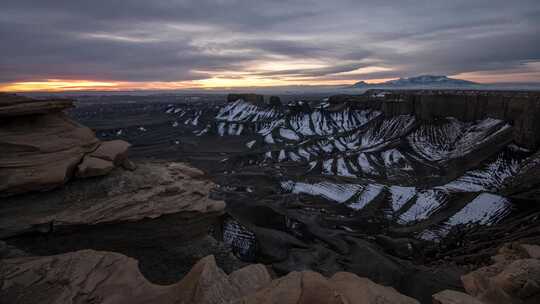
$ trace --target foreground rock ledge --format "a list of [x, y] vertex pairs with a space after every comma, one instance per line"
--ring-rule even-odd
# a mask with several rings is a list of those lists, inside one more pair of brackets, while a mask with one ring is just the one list
[[32, 232], [46, 233], [55, 232], [72, 227], [85, 227], [112, 223], [133, 222], [145, 219], [153, 219], [167, 215], [178, 214], [212, 214], [219, 215], [224, 212], [225, 203], [208, 197], [215, 184], [203, 177], [204, 172], [181, 163], [160, 163], [144, 162], [138, 164], [138, 169], [134, 172], [117, 169], [109, 175], [103, 178], [83, 180], [68, 184], [64, 188], [45, 193], [5, 198], [0, 206], [0, 238], [2, 239]]
[[213, 256], [202, 258], [180, 282], [166, 286], [154, 285], [147, 281], [139, 271], [137, 261], [117, 253], [84, 250], [60, 255], [41, 257], [27, 257], [6, 259], [0, 262], [0, 277], [3, 278], [0, 291], [0, 298], [7, 303], [27, 303], [39, 299], [40, 303], [155, 303], [163, 304], [172, 303], [274, 303], [278, 304], [297, 303], [313, 304], [320, 303], [360, 303], [417, 304], [416, 300], [400, 294], [392, 288], [382, 286], [350, 273], [338, 273], [328, 279], [315, 272], [293, 272], [282, 278], [272, 281], [267, 269], [261, 264], [250, 265], [227, 275], [217, 266]]

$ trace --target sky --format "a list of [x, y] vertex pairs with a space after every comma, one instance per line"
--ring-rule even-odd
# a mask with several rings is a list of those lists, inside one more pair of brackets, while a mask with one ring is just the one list
[[195, 0], [191, 1], [175, 0], [2, 0], [0, 12], [0, 91], [168, 89], [197, 88], [229, 88], [255, 86], [332, 85], [351, 84], [361, 80], [374, 83], [396, 78], [427, 74], [446, 75], [484, 83], [519, 82], [540, 82], [540, 0], [398, 0], [392, 1], [330, 0]]

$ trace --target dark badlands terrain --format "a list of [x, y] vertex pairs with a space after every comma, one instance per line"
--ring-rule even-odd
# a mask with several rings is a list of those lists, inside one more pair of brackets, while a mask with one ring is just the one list
[[[392, 91], [370, 90], [361, 95], [288, 95], [273, 97], [250, 94], [211, 95], [77, 96], [77, 107], [68, 112], [75, 121], [92, 128], [100, 140], [124, 140], [132, 144], [130, 155], [134, 161], [184, 162], [200, 169], [217, 185], [210, 197], [227, 202], [225, 213], [210, 229], [218, 244], [200, 243], [209, 248], [204, 253], [225, 254], [230, 248], [236, 257], [217, 259], [229, 272], [246, 263], [259, 262], [270, 266], [277, 275], [308, 269], [329, 276], [340, 271], [347, 271], [391, 287], [428, 304], [432, 294], [445, 289], [462, 290], [460, 276], [489, 262], [503, 243], [515, 242], [540, 243], [540, 153], [540, 94], [528, 92], [446, 91]], [[176, 282], [195, 263], [193, 256], [187, 266], [178, 261], [178, 245], [165, 240], [157, 246], [118, 246], [118, 240], [107, 238], [108, 228], [102, 227], [82, 235], [43, 238], [34, 234], [10, 236], [8, 242], [28, 252], [46, 255], [88, 248], [121, 252], [140, 259], [142, 272], [154, 283]], [[129, 239], [131, 228], [113, 228], [115, 233]]]

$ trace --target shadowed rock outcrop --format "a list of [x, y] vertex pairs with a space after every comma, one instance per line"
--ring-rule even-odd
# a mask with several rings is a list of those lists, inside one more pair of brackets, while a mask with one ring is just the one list
[[268, 96], [250, 93], [244, 93], [242, 94], [228, 94], [227, 99], [228, 102], [234, 102], [238, 100], [243, 100], [243, 101], [257, 105], [269, 105], [273, 107], [278, 107], [282, 105], [280, 98], [277, 96]]
[[0, 94], [0, 161], [0, 196], [7, 196], [34, 191], [45, 191], [61, 186], [75, 175], [82, 177], [90, 177], [108, 174], [115, 165], [120, 165], [127, 157], [128, 143], [121, 141], [103, 143], [97, 139], [91, 130], [69, 119], [62, 111], [73, 106], [72, 100], [59, 99], [51, 100], [36, 100], [16, 95]]
[[159, 163], [139, 162], [137, 170], [129, 171], [116, 168], [106, 177], [71, 181], [65, 187], [42, 193], [34, 193], [4, 198], [0, 207], [0, 238], [32, 255], [50, 255], [85, 249], [105, 250], [119, 252], [138, 259], [141, 264], [141, 271], [154, 282], [169, 283], [180, 280], [201, 256], [215, 255], [219, 265], [229, 272], [243, 265], [231, 255], [229, 249], [208, 235], [209, 230], [224, 212], [225, 202], [210, 199], [210, 194], [215, 185], [205, 177], [203, 172], [180, 163]]
[[525, 201], [540, 202], [540, 153], [539, 151], [525, 160], [521, 166], [520, 166], [516, 175], [510, 178], [505, 182], [505, 186], [503, 192], [507, 195], [518, 200]]
[[57, 232], [70, 227], [92, 226], [110, 223], [132, 222], [148, 219], [153, 219], [167, 215], [193, 212], [222, 214], [225, 207], [225, 202], [212, 200], [208, 197], [211, 190], [215, 185], [203, 177], [203, 172], [180, 163], [161, 164], [157, 163], [141, 163], [136, 171], [132, 172], [119, 169], [104, 178], [81, 181], [68, 184], [65, 188], [50, 192], [35, 195], [5, 198], [0, 206], [0, 216], [4, 219], [0, 224], [0, 238], [4, 238], [31, 232]]

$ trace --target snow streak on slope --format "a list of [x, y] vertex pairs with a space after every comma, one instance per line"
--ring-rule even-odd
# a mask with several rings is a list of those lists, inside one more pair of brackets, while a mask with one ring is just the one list
[[[124, 127], [113, 130], [116, 136], [136, 135], [143, 143], [159, 134], [167, 134], [161, 141], [173, 143], [178, 148], [201, 142], [209, 146], [214, 142], [240, 145], [231, 150], [234, 155], [216, 156], [227, 169], [224, 173], [254, 171], [261, 167], [279, 178], [283, 191], [303, 195], [298, 198], [309, 203], [309, 196], [317, 196], [316, 204], [341, 204], [335, 208], [346, 215], [359, 214], [361, 218], [380, 217], [393, 228], [420, 233], [444, 235], [441, 226], [448, 227], [475, 222], [482, 224], [490, 223], [505, 215], [510, 206], [486, 192], [497, 193], [505, 181], [519, 170], [523, 159], [532, 152], [515, 148], [501, 148], [512, 139], [507, 122], [491, 118], [468, 122], [449, 117], [421, 120], [412, 115], [389, 115], [377, 110], [370, 110], [361, 102], [328, 103], [306, 102], [285, 106], [272, 106], [238, 100], [214, 107], [169, 105], [159, 109], [161, 115], [171, 119], [161, 125], [144, 124], [138, 120], [133, 128]], [[179, 138], [178, 133], [188, 136], [203, 136], [206, 138]]]
[[293, 193], [314, 195], [315, 196], [321, 196], [330, 200], [337, 202], [342, 203], [346, 201], [352, 197], [363, 186], [352, 184], [337, 184], [324, 182], [313, 184], [299, 182], [297, 183], [290, 181], [286, 181], [281, 184], [284, 189]]
[[497, 191], [501, 189], [505, 180], [510, 177], [516, 174], [519, 168], [520, 159], [507, 151], [503, 151], [499, 153], [494, 161], [488, 163], [477, 169], [471, 170], [467, 172], [462, 176], [455, 180], [439, 188], [455, 192], [468, 192]]
[[420, 238], [428, 240], [436, 240], [442, 238], [447, 235], [452, 228], [458, 226], [474, 224], [485, 225], [491, 225], [498, 222], [510, 213], [512, 209], [512, 205], [506, 198], [496, 195], [488, 193], [481, 193], [463, 208], [445, 221], [442, 225], [431, 227], [423, 231], [419, 235]]
[[484, 224], [484, 225], [493, 223], [504, 216], [511, 209], [510, 203], [508, 200], [500, 196], [488, 193], [482, 193], [476, 197], [476, 198], [457, 213], [452, 216], [447, 222], [448, 225], [453, 226], [462, 224], [475, 223]]
[[[223, 129], [228, 125], [232, 123], [241, 124], [248, 126], [250, 130], [263, 136], [271, 134], [273, 138], [279, 138], [278, 142], [287, 141], [299, 141], [301, 138], [313, 136], [324, 136], [349, 131], [359, 127], [365, 124], [372, 119], [380, 115], [381, 112], [365, 110], [360, 111], [347, 108], [337, 112], [331, 112], [321, 109], [305, 112], [294, 110], [290, 108], [270, 107], [262, 105], [256, 105], [242, 100], [238, 100], [228, 104], [219, 110], [215, 118], [219, 126]], [[220, 136], [227, 135], [239, 135], [232, 132], [225, 132], [218, 132]], [[268, 143], [274, 143], [277, 141], [272, 141]]]
[[[310, 108], [307, 104], [288, 106], [271, 106], [238, 100], [219, 108], [211, 116], [196, 110], [171, 110], [169, 115], [176, 115], [178, 123], [189, 126], [200, 124], [197, 135], [232, 136], [245, 136], [246, 140], [243, 145], [250, 153], [250, 157], [238, 166], [258, 164], [271, 167], [276, 163], [288, 163], [280, 168], [297, 165], [314, 178], [321, 179], [316, 183], [309, 183], [302, 180], [281, 182], [283, 191], [317, 197], [346, 206], [353, 212], [366, 212], [370, 210], [382, 210], [385, 218], [397, 226], [405, 226], [412, 230], [424, 231], [423, 237], [430, 235], [443, 236], [448, 227], [473, 222], [484, 224], [493, 222], [505, 215], [509, 208], [508, 204], [487, 194], [471, 199], [473, 193], [497, 192], [505, 180], [517, 172], [522, 158], [506, 150], [484, 155], [485, 151], [493, 144], [499, 149], [501, 140], [507, 134], [510, 127], [506, 122], [491, 118], [470, 122], [463, 122], [451, 117], [441, 118], [431, 121], [419, 121], [412, 115], [383, 116], [379, 111], [356, 108], [354, 103]], [[443, 177], [450, 172], [458, 172], [461, 176], [449, 182]], [[326, 181], [330, 175], [335, 181]]]
[[463, 156], [471, 152], [494, 136], [509, 128], [509, 125], [500, 120], [489, 118], [473, 123], [465, 123], [453, 118], [446, 118], [436, 122], [423, 124], [406, 138], [415, 152], [425, 159], [434, 162], [439, 162]]

